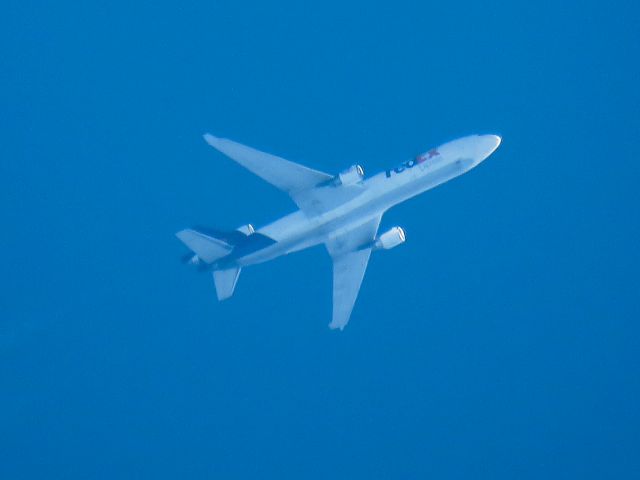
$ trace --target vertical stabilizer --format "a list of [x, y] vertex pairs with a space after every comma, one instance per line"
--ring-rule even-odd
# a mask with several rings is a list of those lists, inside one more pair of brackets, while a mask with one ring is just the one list
[[232, 296], [240, 273], [241, 267], [232, 267], [224, 270], [215, 270], [213, 273], [213, 277], [217, 294], [218, 300], [223, 300]]

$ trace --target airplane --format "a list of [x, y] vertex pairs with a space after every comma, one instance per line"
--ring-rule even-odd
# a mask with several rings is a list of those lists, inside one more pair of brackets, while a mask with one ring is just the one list
[[361, 165], [354, 165], [336, 175], [328, 174], [240, 144], [230, 140], [205, 134], [204, 139], [212, 147], [290, 196], [298, 210], [256, 230], [250, 223], [232, 231], [199, 228], [182, 230], [175, 235], [193, 252], [188, 254], [186, 261], [212, 273], [218, 299], [223, 300], [232, 296], [242, 267], [265, 262], [290, 253], [324, 243], [333, 261], [333, 312], [329, 328], [343, 330], [349, 321], [372, 251], [389, 250], [405, 242], [406, 236], [403, 228], [396, 226], [379, 235], [378, 230], [383, 214], [393, 206], [467, 172], [489, 157], [501, 144], [501, 137], [494, 135], [472, 135], [443, 144], [397, 166], [366, 179]]

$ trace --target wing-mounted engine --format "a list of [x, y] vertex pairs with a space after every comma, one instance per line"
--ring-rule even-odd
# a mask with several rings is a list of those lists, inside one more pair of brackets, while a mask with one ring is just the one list
[[345, 186], [352, 185], [358, 183], [362, 181], [364, 177], [364, 170], [362, 166], [358, 165], [354, 165], [340, 173], [334, 178], [332, 183], [336, 186], [344, 185]]
[[406, 240], [406, 235], [404, 230], [400, 227], [396, 226], [387, 231], [376, 238], [374, 242], [374, 250], [383, 249], [388, 250], [393, 248], [405, 242]]

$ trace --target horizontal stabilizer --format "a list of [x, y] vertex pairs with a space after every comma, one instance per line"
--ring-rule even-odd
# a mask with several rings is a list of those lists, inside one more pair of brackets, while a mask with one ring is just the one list
[[221, 270], [214, 270], [213, 275], [217, 296], [220, 301], [228, 298], [232, 296], [240, 273], [240, 267], [232, 267], [232, 268]]
[[187, 229], [179, 232], [175, 235], [201, 259], [207, 263], [211, 263], [227, 255], [233, 249], [230, 245], [220, 240], [191, 229]]

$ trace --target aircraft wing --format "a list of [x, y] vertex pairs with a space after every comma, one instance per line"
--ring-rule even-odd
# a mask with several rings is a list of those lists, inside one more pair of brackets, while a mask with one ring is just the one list
[[333, 260], [333, 313], [332, 320], [329, 326], [333, 329], [337, 328], [344, 329], [350, 318], [366, 269], [371, 252], [371, 248], [381, 220], [381, 216], [377, 216], [360, 226], [340, 234], [330, 239], [325, 244]]
[[321, 183], [331, 180], [333, 176], [295, 163], [274, 155], [262, 152], [227, 139], [215, 137], [205, 133], [204, 138], [206, 142], [214, 148], [273, 185], [290, 194], [312, 188]]
[[288, 193], [301, 210], [308, 215], [316, 215], [327, 211], [343, 203], [360, 194], [363, 190], [361, 186], [333, 186], [329, 183], [335, 177], [326, 173], [309, 168], [274, 155], [262, 152], [227, 139], [216, 137], [210, 134], [205, 134], [204, 139], [211, 146], [274, 186]]

